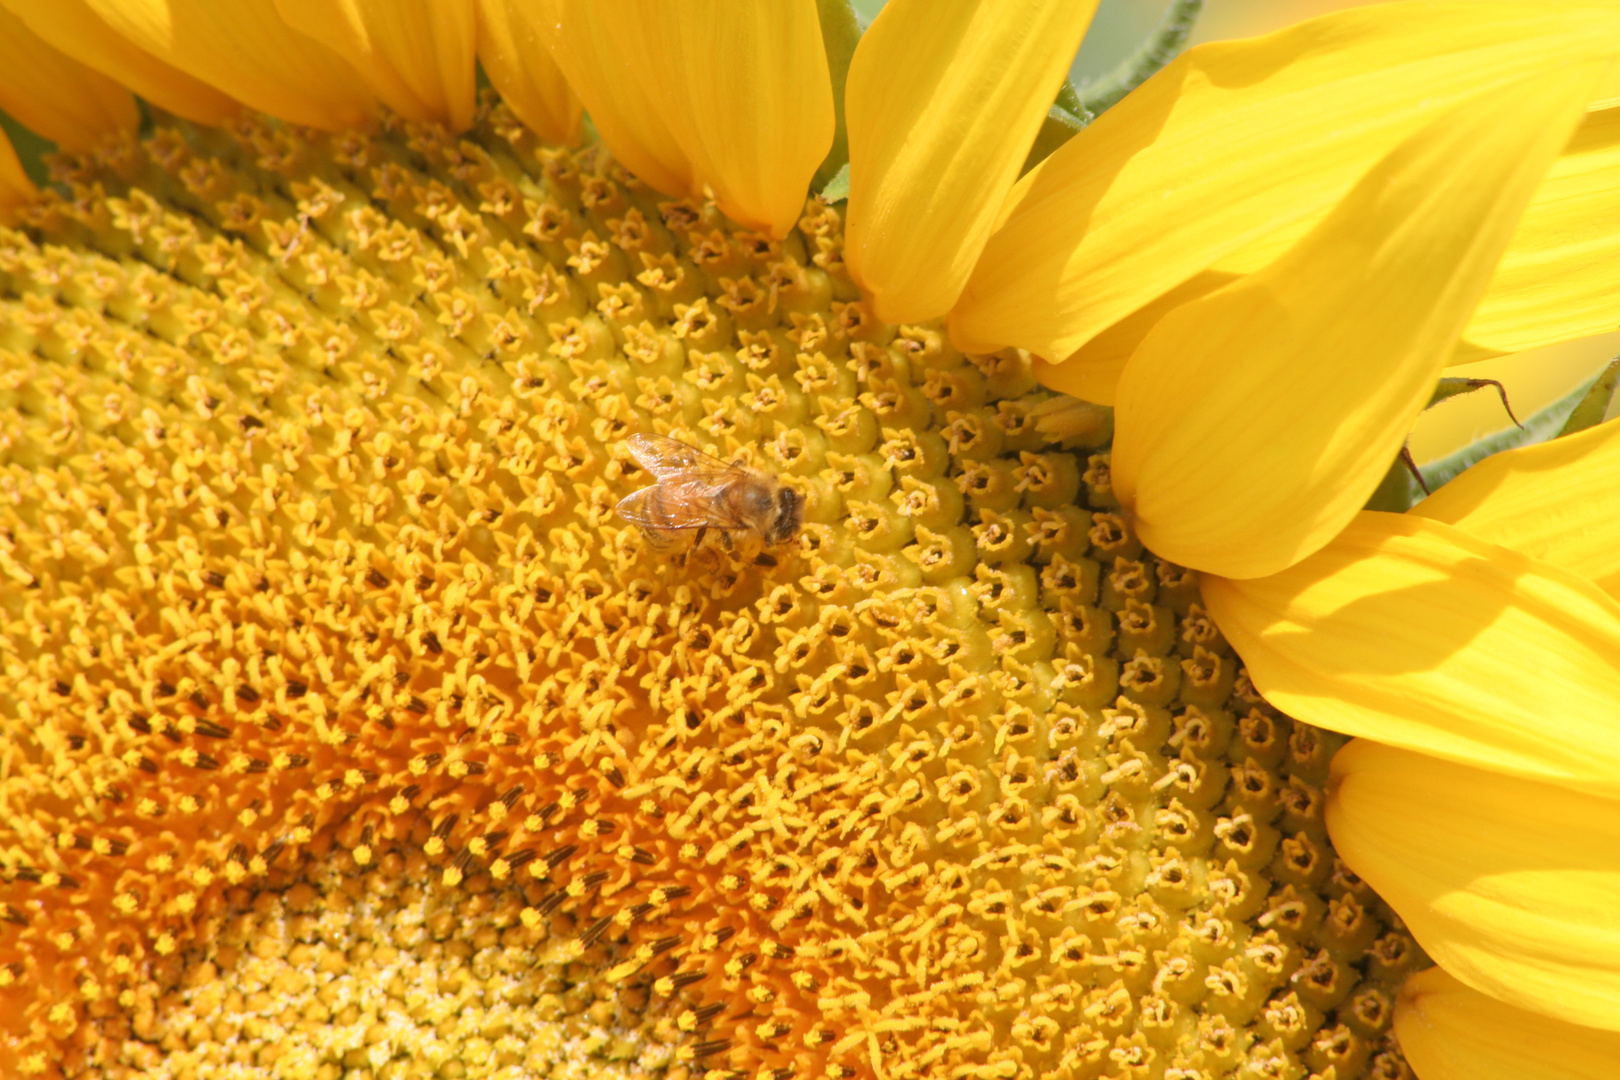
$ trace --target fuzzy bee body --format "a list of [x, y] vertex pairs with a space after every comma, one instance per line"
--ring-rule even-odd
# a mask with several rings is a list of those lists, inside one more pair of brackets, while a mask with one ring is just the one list
[[749, 542], [768, 547], [792, 541], [803, 527], [803, 496], [768, 472], [718, 460], [683, 442], [664, 436], [636, 433], [627, 442], [634, 459], [651, 473], [657, 482], [634, 492], [616, 504], [619, 517], [639, 527], [655, 547], [667, 549], [685, 543], [689, 550], [697, 550], [712, 533], [728, 551]]

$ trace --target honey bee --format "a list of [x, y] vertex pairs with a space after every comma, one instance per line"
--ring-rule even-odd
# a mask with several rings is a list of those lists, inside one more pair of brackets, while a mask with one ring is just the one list
[[[639, 526], [654, 548], [668, 549], [688, 539], [687, 552], [697, 551], [712, 532], [727, 552], [734, 552], [740, 543], [769, 546], [789, 542], [798, 536], [803, 524], [804, 496], [769, 473], [713, 458], [678, 440], [660, 435], [634, 434], [627, 441], [634, 459], [651, 473], [657, 482], [634, 492], [617, 503], [617, 513], [627, 522]], [[771, 557], [761, 554], [757, 561], [773, 564]]]

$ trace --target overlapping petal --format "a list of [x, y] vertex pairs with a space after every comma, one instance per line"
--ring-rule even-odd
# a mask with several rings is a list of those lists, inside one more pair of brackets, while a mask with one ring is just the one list
[[1479, 538], [1558, 565], [1592, 580], [1613, 596], [1620, 596], [1620, 421], [1612, 421], [1578, 434], [1490, 456], [1415, 506], [1411, 513], [1455, 526]]
[[[1620, 801], [1484, 771], [1357, 739], [1335, 755], [1326, 819], [1337, 851], [1398, 912], [1426, 951], [1453, 975], [1474, 988], [1515, 1006], [1582, 1024], [1620, 1031], [1620, 926], [1614, 898], [1620, 894]], [[1562, 689], [1553, 684], [1548, 705], [1549, 720], [1557, 712]]]
[[1116, 403], [1119, 382], [1128, 363], [1142, 342], [1164, 316], [1179, 307], [1209, 294], [1236, 280], [1239, 275], [1214, 271], [1205, 271], [1175, 287], [1093, 337], [1063, 362], [1053, 363], [1040, 358], [1034, 360], [1035, 375], [1042, 385], [1094, 403], [1111, 406]]
[[653, 99], [629, 59], [620, 52], [612, 27], [622, 12], [596, 0], [527, 0], [537, 14], [535, 23], [553, 59], [581, 100], [603, 142], [617, 159], [643, 182], [667, 194], [683, 196], [693, 193], [694, 167], [659, 113]]
[[288, 121], [331, 130], [362, 122], [374, 112], [375, 100], [356, 71], [336, 53], [285, 23], [272, 0], [233, 0], [228, 5], [211, 0], [86, 0], [87, 6], [111, 28], [143, 50], [250, 107]]
[[644, 0], [619, 11], [611, 26], [620, 51], [638, 75], [660, 117], [692, 166], [695, 184], [709, 186], [719, 207], [738, 223], [780, 237], [793, 227], [803, 210], [809, 182], [832, 143], [835, 126], [831, 83], [815, 0], [778, 0], [764, 5], [745, 0], [687, 0], [679, 5]]
[[37, 194], [37, 190], [26, 174], [9, 139], [0, 131], [0, 221], [5, 221], [5, 212], [27, 201]]
[[314, 38], [352, 64], [376, 96], [401, 116], [414, 121], [437, 121], [458, 132], [472, 126], [475, 103], [476, 10], [470, 0], [275, 0], [276, 7], [290, 25]]
[[1475, 97], [1435, 119], [1380, 161], [1316, 229], [1270, 266], [1164, 316], [1138, 347], [1120, 380], [1114, 466], [1114, 493], [1135, 512], [1138, 533], [1157, 554], [1183, 564], [1235, 578], [1280, 571], [1325, 543], [1364, 504], [1395, 457], [1490, 277], [1523, 207], [1575, 123], [1606, 62], [1586, 61]]
[[10, 11], [0, 7], [0, 108], [35, 132], [71, 150], [87, 150], [110, 137], [134, 132], [140, 120], [133, 96], [119, 84], [51, 47]]
[[1620, 1035], [1517, 1009], [1471, 989], [1437, 966], [1409, 977], [1397, 1001], [1394, 1024], [1404, 1056], [1423, 1080], [1610, 1080], [1620, 1074]]
[[1576, 338], [1608, 332], [1620, 327], [1620, 103], [1590, 112], [1550, 170], [1524, 216], [1466, 333], [1454, 362], [1466, 362], [1488, 356], [1517, 352]]
[[1620, 26], [1614, 9], [1575, 4], [1381, 4], [1329, 15], [1262, 38], [1195, 47], [1083, 131], [1022, 180], [1009, 198], [1016, 205], [988, 244], [950, 320], [960, 346], [979, 350], [1015, 344], [1054, 361], [1066, 358], [1093, 336], [1205, 268], [1271, 232], [1311, 218], [1339, 200], [1372, 165], [1434, 117], [1480, 93], [1614, 49]]
[[1287, 571], [1261, 579], [1236, 580], [1207, 576], [1202, 585], [1205, 602], [1268, 702], [1312, 724], [1500, 772], [1620, 798], [1620, 739], [1616, 738], [1615, 702], [1620, 701], [1620, 605], [1586, 579], [1439, 523], [1408, 515], [1361, 513], [1325, 548]]
[[1021, 0], [996, 4], [985, 0], [891, 0], [864, 35], [850, 67], [845, 91], [851, 178], [845, 257], [852, 274], [874, 299], [879, 317], [892, 322], [913, 322], [940, 316], [955, 302], [985, 244], [1096, 6], [1095, 0]]
[[22, 19], [33, 32], [56, 49], [117, 82], [161, 108], [182, 117], [202, 123], [221, 124], [232, 118], [241, 107], [227, 95], [157, 58], [118, 33], [90, 9], [86, 0], [0, 0], [0, 5]]
[[538, 23], [543, 11], [528, 0], [478, 0], [477, 52], [479, 61], [502, 98], [524, 124], [545, 140], [566, 145], [578, 141], [583, 107], [545, 47], [545, 38]]

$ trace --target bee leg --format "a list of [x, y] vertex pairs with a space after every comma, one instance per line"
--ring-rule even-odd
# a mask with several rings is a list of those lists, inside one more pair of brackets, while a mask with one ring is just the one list
[[721, 531], [720, 535], [723, 548], [729, 553], [735, 551], [735, 543], [729, 531]]

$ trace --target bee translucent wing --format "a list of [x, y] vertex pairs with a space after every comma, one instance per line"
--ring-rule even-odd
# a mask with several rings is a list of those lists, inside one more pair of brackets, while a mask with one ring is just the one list
[[678, 477], [634, 492], [617, 503], [616, 511], [626, 522], [652, 530], [671, 530], [704, 528], [735, 529], [745, 527], [715, 501], [725, 485], [688, 475]]
[[661, 435], [640, 433], [629, 436], [627, 443], [637, 462], [661, 481], [687, 474], [711, 475], [717, 483], [722, 475], [732, 479], [741, 471], [736, 467], [712, 457], [681, 441]]

